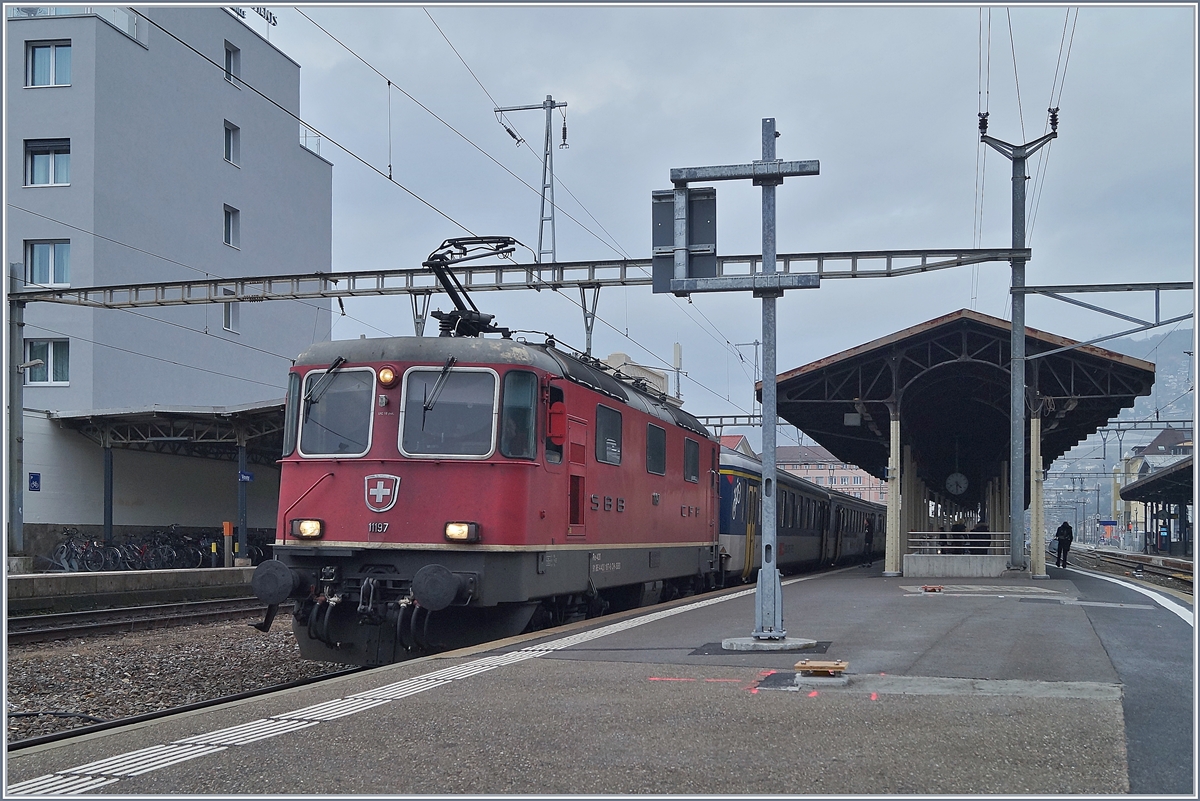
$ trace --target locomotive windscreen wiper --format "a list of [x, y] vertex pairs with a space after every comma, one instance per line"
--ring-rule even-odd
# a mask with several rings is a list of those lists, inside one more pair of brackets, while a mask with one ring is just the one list
[[311, 405], [317, 403], [321, 396], [331, 383], [331, 379], [334, 374], [346, 361], [345, 357], [339, 356], [333, 361], [319, 380], [310, 387], [303, 400], [303, 419], [307, 421]]
[[456, 356], [449, 356], [431, 392], [426, 397], [423, 404], [422, 429], [424, 429], [424, 413], [433, 409], [446, 383], [452, 367], [457, 361]]

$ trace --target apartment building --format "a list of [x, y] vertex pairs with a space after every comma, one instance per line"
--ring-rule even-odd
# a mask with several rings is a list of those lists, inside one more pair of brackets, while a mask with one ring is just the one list
[[818, 445], [778, 446], [776, 452], [777, 466], [813, 483], [873, 502], [887, 503], [887, 486], [885, 482], [872, 476], [857, 466], [840, 461], [824, 448]]
[[[300, 65], [244, 23], [233, 9], [209, 7], [6, 7], [6, 246], [13, 289], [112, 285], [330, 271], [332, 235], [332, 166], [300, 124]], [[282, 398], [290, 358], [331, 334], [328, 300], [221, 304], [121, 311], [34, 302], [26, 307], [24, 332], [24, 517], [28, 525], [85, 526], [99, 523], [102, 467], [100, 449], [76, 432], [52, 423], [52, 413], [168, 408], [229, 407]], [[218, 525], [229, 518], [228, 463], [121, 450], [113, 473], [118, 525]], [[277, 488], [262, 470], [250, 499], [254, 526], [272, 526]]]

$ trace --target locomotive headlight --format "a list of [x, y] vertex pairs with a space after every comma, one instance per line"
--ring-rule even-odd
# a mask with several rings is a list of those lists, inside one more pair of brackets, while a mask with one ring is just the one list
[[293, 519], [290, 524], [290, 532], [292, 537], [303, 539], [313, 539], [320, 538], [323, 534], [323, 521], [315, 519]]
[[397, 383], [398, 375], [394, 367], [388, 366], [383, 366], [378, 373], [378, 380], [381, 386], [387, 388], [391, 388]]
[[448, 522], [445, 526], [444, 535], [447, 540], [457, 542], [467, 542], [471, 543], [478, 542], [480, 538], [479, 531], [479, 524], [471, 522]]

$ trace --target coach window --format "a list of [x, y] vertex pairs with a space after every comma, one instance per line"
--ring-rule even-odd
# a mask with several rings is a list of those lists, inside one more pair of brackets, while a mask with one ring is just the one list
[[528, 459], [536, 459], [535, 414], [538, 382], [535, 374], [524, 371], [511, 371], [505, 375], [503, 386], [502, 405], [502, 415], [500, 449], [503, 455], [511, 458]]
[[646, 465], [647, 472], [658, 475], [666, 475], [666, 430], [653, 424], [647, 424], [647, 442]]
[[596, 442], [595, 449], [596, 459], [601, 462], [618, 466], [621, 462], [622, 436], [622, 417], [620, 412], [598, 404], [596, 414]]
[[691, 438], [685, 438], [684, 447], [684, 477], [686, 481], [698, 483], [699, 469], [699, 443]]
[[428, 456], [448, 456], [464, 458], [485, 458], [493, 452], [497, 386], [497, 376], [493, 371], [483, 368], [467, 368], [451, 369], [448, 364], [441, 368], [415, 368], [407, 372], [402, 414], [401, 450], [405, 455]]
[[370, 447], [375, 377], [372, 370], [359, 368], [330, 372], [324, 369], [311, 371], [305, 376], [303, 397], [300, 402], [300, 451], [302, 456], [361, 456], [366, 454]]

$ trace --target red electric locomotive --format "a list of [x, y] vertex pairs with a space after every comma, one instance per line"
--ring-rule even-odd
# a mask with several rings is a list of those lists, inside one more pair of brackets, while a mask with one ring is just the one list
[[[466, 259], [480, 240], [451, 240], [430, 261], [459, 310], [437, 315], [443, 336], [334, 341], [315, 345], [299, 357], [289, 376], [275, 558], [259, 566], [253, 579], [255, 594], [269, 605], [265, 631], [278, 605], [289, 597], [297, 600], [293, 626], [304, 657], [366, 666], [390, 663], [412, 652], [456, 647], [664, 598], [710, 584], [719, 568], [717, 505], [718, 445], [696, 419], [643, 383], [620, 379], [585, 357], [569, 355], [548, 339], [543, 345], [517, 341], [472, 307], [445, 265]], [[504, 338], [478, 336], [494, 330]]]

